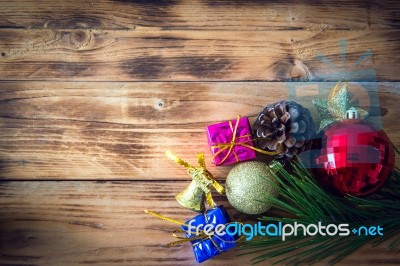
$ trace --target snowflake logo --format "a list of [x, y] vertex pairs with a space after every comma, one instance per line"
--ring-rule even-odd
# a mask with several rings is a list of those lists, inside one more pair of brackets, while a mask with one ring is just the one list
[[[329, 93], [338, 81], [349, 81], [349, 91], [352, 93], [351, 89], [357, 89], [357, 95], [352, 95], [357, 99], [362, 98], [365, 105], [360, 104], [360, 107], [368, 111], [369, 115], [368, 120], [375, 125], [378, 129], [382, 129], [382, 125], [379, 100], [377, 78], [376, 71], [366, 64], [373, 56], [372, 52], [369, 48], [364, 52], [353, 62], [346, 63], [350, 57], [347, 52], [348, 44], [346, 40], [340, 40], [338, 44], [340, 52], [340, 62], [334, 62], [327, 56], [321, 52], [317, 52], [315, 57], [322, 65], [319, 69], [320, 73], [311, 73], [310, 81], [304, 82], [298, 82], [286, 81], [286, 88], [288, 100], [295, 101], [300, 104], [309, 109], [313, 115], [314, 121], [317, 125], [319, 122], [319, 118], [312, 104], [312, 99], [327, 99]], [[304, 158], [303, 162], [307, 162], [311, 152], [305, 152], [299, 155]]]
[[340, 80], [345, 81], [377, 82], [376, 73], [374, 69], [370, 68], [361, 69], [357, 70], [363, 62], [372, 57], [372, 53], [370, 49], [365, 52], [353, 63], [349, 65], [346, 64], [347, 44], [347, 40], [340, 40], [339, 43], [340, 55], [341, 61], [339, 65], [332, 62], [327, 56], [320, 52], [317, 52], [316, 59], [324, 64], [324, 69], [328, 69], [328, 72], [319, 74], [313, 80], [326, 81], [331, 81], [336, 82]]

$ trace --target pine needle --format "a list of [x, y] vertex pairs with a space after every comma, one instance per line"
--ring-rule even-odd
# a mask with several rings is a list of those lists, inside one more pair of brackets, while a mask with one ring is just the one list
[[393, 241], [388, 244], [387, 249], [392, 249], [400, 245], [400, 194], [400, 169], [396, 167], [385, 187], [379, 190], [374, 197], [360, 198], [349, 195], [345, 197], [334, 197], [321, 188], [301, 162], [292, 162], [290, 172], [280, 165], [276, 166], [278, 171], [274, 175], [279, 184], [269, 183], [280, 191], [280, 197], [276, 199], [267, 197], [261, 201], [273, 202], [273, 207], [286, 213], [290, 217], [262, 217], [258, 220], [273, 223], [296, 223], [306, 225], [319, 223], [326, 224], [348, 223], [351, 228], [365, 227], [380, 225], [384, 230], [384, 235], [379, 237], [369, 236], [360, 236], [351, 234], [345, 237], [341, 236], [304, 236], [302, 231], [296, 236], [290, 236], [283, 242], [280, 237], [266, 237], [254, 239], [243, 244], [240, 249], [247, 251], [240, 255], [253, 254], [260, 254], [251, 260], [255, 264], [271, 259], [279, 257], [274, 263], [286, 263], [294, 266], [301, 263], [312, 264], [328, 258], [329, 265], [337, 263], [357, 249], [368, 243], [377, 245], [392, 239]]

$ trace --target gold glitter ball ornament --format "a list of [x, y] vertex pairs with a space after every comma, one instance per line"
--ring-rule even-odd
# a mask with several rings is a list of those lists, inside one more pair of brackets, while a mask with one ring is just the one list
[[274, 177], [269, 166], [264, 163], [252, 161], [248, 162], [244, 162], [237, 165], [230, 171], [226, 180], [225, 189], [228, 200], [234, 208], [243, 213], [253, 215], [262, 213], [268, 210], [272, 205], [271, 198], [276, 198], [279, 194], [278, 190], [271, 185], [271, 181], [278, 185], [278, 181]]

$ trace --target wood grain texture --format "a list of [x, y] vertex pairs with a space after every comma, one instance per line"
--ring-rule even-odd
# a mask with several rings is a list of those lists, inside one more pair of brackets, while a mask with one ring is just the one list
[[362, 1], [358, 0], [344, 1], [298, 1], [294, 0], [276, 1], [266, 1], [254, 0], [250, 1], [228, 0], [185, 1], [169, 0], [155, 1], [133, 0], [101, 1], [80, 1], [77, 6], [76, 1], [51, 0], [34, 1], [20, 0], [16, 1], [1, 1], [0, 6], [0, 28], [50, 28], [73, 29], [79, 28], [94, 29], [133, 29], [143, 27], [153, 27], [162, 29], [207, 30], [226, 30], [233, 31], [245, 29], [254, 30], [291, 30], [306, 29], [327, 30], [334, 29], [349, 30], [400, 28], [399, 13], [400, 9], [396, 1]]
[[[189, 244], [177, 247], [169, 247], [165, 244], [175, 240], [170, 233], [177, 229], [176, 225], [145, 214], [142, 210], [149, 209], [161, 213], [169, 217], [184, 221], [194, 216], [193, 212], [180, 208], [174, 197], [188, 182], [50, 182], [0, 182], [0, 265], [112, 265], [116, 264], [137, 265], [196, 265], [191, 248]], [[385, 244], [375, 248], [365, 246], [344, 260], [340, 265], [396, 265], [400, 263], [399, 256], [399, 247], [391, 252], [384, 251]], [[201, 265], [249, 265], [252, 256], [235, 257], [241, 252], [229, 251]], [[218, 201], [228, 207], [228, 211], [232, 216], [236, 213], [229, 205], [224, 197], [215, 197]]]
[[[339, 80], [360, 81], [398, 81], [398, 70], [400, 59], [400, 32], [396, 30], [341, 31], [269, 31], [265, 32], [255, 31], [211, 31], [157, 30], [139, 29], [134, 31], [81, 29], [77, 30], [62, 30], [46, 29], [40, 30], [0, 29], [0, 78], [4, 80], [115, 81], [288, 81], [335, 81]], [[340, 42], [347, 41], [346, 53], [342, 56]], [[374, 73], [364, 73], [368, 69]]]
[[[331, 88], [334, 83], [323, 82], [341, 80], [370, 82], [352, 85], [363, 106], [369, 109], [373, 118], [382, 117], [384, 129], [394, 144], [400, 145], [398, 118], [400, 95], [398, 71], [400, 64], [400, 5], [398, 1], [352, 0], [319, 1], [205, 0], [115, 0], [83, 1], [61, 0], [17, 0], [0, 2], [0, 265], [196, 265], [190, 245], [169, 248], [165, 245], [173, 239], [171, 233], [176, 226], [144, 214], [143, 209], [150, 209], [181, 220], [192, 217], [193, 213], [180, 207], [173, 196], [188, 185], [188, 177], [182, 168], [164, 157], [165, 150], [171, 150], [194, 164], [196, 152], [204, 152], [208, 161], [210, 156], [204, 128], [209, 124], [235, 118], [237, 114], [248, 115], [251, 121], [265, 104], [292, 97], [288, 93], [296, 93], [299, 102], [310, 109], [315, 119], [316, 115], [310, 100], [318, 96], [318, 87]], [[384, 252], [384, 246], [373, 248], [367, 246], [345, 259], [341, 265], [399, 265], [399, 248], [390, 253]], [[248, 265], [250, 257], [235, 257], [240, 253], [232, 250], [209, 261], [203, 265]], [[375, 85], [379, 88], [380, 105], [371, 105], [364, 88], [373, 89]], [[214, 167], [209, 163], [209, 168], [222, 183], [232, 166]], [[227, 206], [231, 215], [237, 215], [223, 196], [217, 196], [216, 201]], [[292, 81], [308, 81], [300, 84]]]
[[[187, 178], [186, 171], [165, 157], [165, 151], [170, 150], [189, 161], [196, 162], [195, 153], [202, 152], [206, 154], [206, 160], [211, 160], [205, 129], [207, 125], [235, 118], [237, 114], [248, 116], [253, 120], [264, 105], [288, 98], [288, 86], [297, 87], [297, 101], [310, 109], [317, 124], [319, 119], [310, 101], [317, 97], [324, 98], [335, 83], [288, 83], [242, 82], [189, 83], [175, 82], [158, 83], [75, 82], [0, 82], [0, 178], [5, 179], [99, 179], [159, 180]], [[371, 105], [368, 96], [363, 89], [370, 90], [377, 83], [350, 83], [351, 89], [360, 100], [360, 104], [370, 111], [372, 117], [382, 117], [384, 128], [394, 144], [400, 145], [398, 117], [400, 96], [399, 83], [378, 83], [380, 106]], [[216, 167], [209, 164], [209, 168], [219, 178], [224, 179], [231, 167]]]

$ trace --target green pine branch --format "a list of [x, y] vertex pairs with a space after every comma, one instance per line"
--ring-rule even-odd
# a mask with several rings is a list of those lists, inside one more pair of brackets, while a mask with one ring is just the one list
[[289, 237], [283, 242], [280, 237], [265, 237], [252, 240], [241, 245], [240, 249], [245, 251], [240, 255], [257, 254], [251, 261], [255, 264], [270, 259], [284, 256], [273, 264], [282, 263], [293, 265], [302, 264], [313, 264], [325, 259], [331, 264], [335, 264], [365, 244], [377, 245], [387, 241], [389, 250], [394, 248], [400, 244], [400, 169], [396, 167], [386, 185], [371, 197], [361, 198], [352, 196], [340, 197], [332, 196], [320, 187], [301, 162], [292, 162], [290, 173], [278, 163], [275, 177], [279, 183], [269, 182], [279, 190], [280, 194], [279, 198], [266, 197], [263, 201], [268, 202], [273, 202], [275, 208], [287, 213], [287, 217], [272, 217], [264, 216], [259, 220], [271, 223], [296, 223], [306, 225], [321, 222], [325, 224], [333, 224], [346, 223], [350, 224], [350, 229], [362, 226], [366, 227], [379, 225], [384, 228], [384, 235], [379, 237], [369, 236], [359, 236], [351, 234], [347, 236], [303, 236], [303, 232], [298, 232], [298, 236]]

